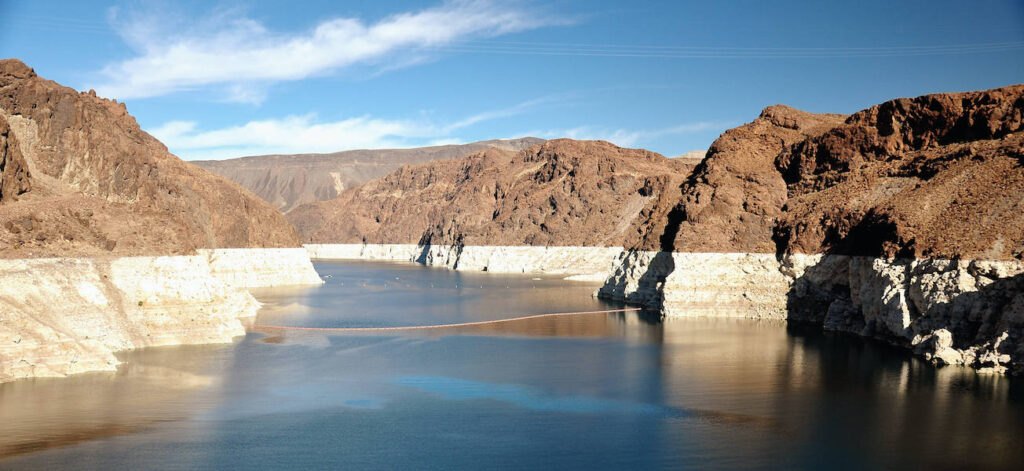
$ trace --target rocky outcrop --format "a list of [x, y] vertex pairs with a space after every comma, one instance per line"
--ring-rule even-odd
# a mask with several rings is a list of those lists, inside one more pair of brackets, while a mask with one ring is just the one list
[[377, 149], [355, 150], [324, 154], [267, 155], [245, 157], [223, 160], [191, 161], [195, 164], [238, 183], [284, 212], [303, 204], [333, 199], [346, 189], [352, 188], [372, 179], [382, 177], [406, 165], [420, 164], [437, 160], [459, 158], [490, 148], [516, 151], [542, 143], [543, 139], [525, 137], [516, 139], [482, 141], [464, 144], [402, 149]]
[[232, 182], [176, 158], [161, 143], [141, 130], [122, 104], [97, 97], [92, 92], [80, 93], [42, 78], [19, 60], [0, 60], [0, 130], [3, 168], [0, 177], [0, 258], [84, 256], [189, 254], [200, 248], [253, 247], [299, 247], [299, 236], [275, 209]]
[[[1024, 144], [1024, 85], [1001, 89], [893, 100], [857, 113], [842, 121], [838, 116], [816, 116], [781, 107], [768, 107], [754, 123], [724, 133], [682, 188], [681, 202], [664, 219], [651, 225], [641, 242], [625, 253], [599, 293], [605, 297], [661, 307], [667, 315], [774, 317], [817, 323], [824, 328], [882, 339], [908, 348], [938, 363], [964, 364], [991, 371], [1024, 371], [1021, 253], [1024, 249]], [[662, 252], [642, 250], [655, 246], [652, 236], [658, 236]]]
[[11, 131], [6, 119], [0, 116], [0, 203], [14, 201], [31, 189], [28, 168], [19, 146], [17, 138]]
[[41, 78], [19, 60], [0, 60], [0, 330], [0, 382], [26, 377], [53, 376], [116, 368], [115, 351], [158, 345], [224, 342], [244, 333], [239, 318], [254, 315], [259, 305], [244, 288], [321, 283], [295, 231], [276, 210], [232, 182], [177, 159], [160, 143], [141, 130], [122, 104], [75, 91]]
[[200, 249], [199, 255], [205, 256], [211, 272], [216, 278], [231, 286], [241, 288], [256, 288], [319, 284], [323, 282], [311, 264], [307, 251], [303, 248], [278, 248], [274, 249]]
[[811, 256], [785, 256], [783, 271], [794, 280], [789, 299], [788, 310], [792, 319], [818, 323], [828, 330], [841, 331], [882, 339], [908, 348], [940, 364], [962, 364], [994, 372], [1024, 372], [1024, 347], [1021, 327], [1024, 321], [1024, 262], [1016, 261], [881, 258], [837, 255]]
[[90, 371], [115, 369], [119, 362], [113, 352], [150, 346], [228, 342], [245, 332], [240, 319], [255, 315], [260, 304], [243, 288], [321, 283], [302, 248], [296, 249], [247, 249], [211, 250], [192, 256], [127, 257], [0, 260], [0, 382], [29, 377], [59, 376]]
[[623, 250], [597, 293], [600, 297], [661, 310], [664, 315], [672, 317], [737, 317], [783, 319], [788, 317], [787, 296], [793, 280], [781, 271], [781, 263], [774, 254], [753, 253], [669, 252]]
[[787, 180], [789, 196], [785, 213], [776, 226], [776, 238], [781, 251], [791, 253], [833, 253], [924, 258], [1019, 259], [1024, 248], [1024, 207], [1020, 197], [1024, 192], [1024, 84], [990, 91], [935, 95], [890, 101], [852, 115], [845, 123], [819, 136], [791, 147], [777, 157], [779, 170]]
[[651, 206], [663, 192], [674, 191], [693, 167], [648, 151], [620, 148], [606, 142], [559, 139], [518, 152], [490, 149], [462, 159], [435, 162], [401, 169], [387, 176], [347, 191], [334, 200], [298, 207], [287, 214], [307, 243], [326, 244], [349, 243], [386, 244], [414, 244], [436, 246], [567, 246], [620, 247], [637, 232], [636, 226], [648, 218]]
[[641, 225], [637, 240], [626, 245], [631, 249], [691, 252], [736, 252], [775, 253], [775, 245], [772, 239], [772, 229], [787, 199], [786, 183], [775, 165], [776, 156], [786, 148], [811, 136], [817, 135], [842, 122], [844, 115], [816, 114], [801, 111], [782, 105], [776, 105], [764, 109], [759, 117], [751, 123], [726, 131], [712, 144], [705, 157], [677, 191], [664, 193], [664, 201], [657, 205], [661, 210], [653, 214]]
[[992, 372], [1024, 373], [1024, 261], [965, 260], [869, 257], [844, 255], [782, 255], [743, 253], [686, 253], [623, 251], [598, 294], [602, 297], [657, 309], [671, 317], [736, 317], [777, 319], [820, 324], [826, 330], [844, 332], [883, 340], [909, 349], [936, 363], [966, 365]]

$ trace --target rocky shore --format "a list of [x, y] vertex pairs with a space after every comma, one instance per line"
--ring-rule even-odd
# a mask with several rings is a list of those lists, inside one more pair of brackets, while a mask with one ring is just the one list
[[122, 103], [97, 97], [94, 92], [79, 92], [42, 78], [19, 60], [0, 60], [0, 328], [0, 381], [114, 369], [118, 362], [113, 352], [149, 346], [225, 342], [244, 333], [240, 319], [254, 315], [259, 305], [246, 288], [321, 283], [295, 230], [277, 210], [236, 184], [176, 158], [155, 138], [143, 132]]
[[906, 347], [936, 363], [966, 365], [992, 372], [1019, 372], [1022, 352], [1018, 327], [1024, 316], [1024, 261], [891, 258], [839, 255], [684, 253], [624, 251], [597, 295], [660, 310], [667, 316], [735, 317], [764, 318], [814, 323], [825, 329], [874, 338]]
[[938, 363], [963, 364], [993, 372], [1024, 372], [1024, 295], [1020, 279], [1024, 240], [1024, 84], [999, 89], [895, 99], [849, 115], [808, 113], [782, 105], [767, 106], [754, 121], [721, 134], [698, 164], [685, 166], [644, 150], [619, 149], [607, 143], [556, 140], [516, 153], [491, 152], [445, 162], [409, 167], [346, 192], [334, 200], [297, 208], [289, 214], [314, 257], [390, 258], [460, 269], [575, 274], [593, 280], [601, 266], [608, 267], [598, 296], [661, 310], [667, 316], [754, 317], [815, 323], [825, 329], [852, 333], [901, 345]]
[[452, 246], [420, 246], [413, 244], [307, 244], [310, 258], [326, 260], [380, 260], [412, 262], [458, 270], [561, 275], [568, 279], [603, 281], [595, 296], [661, 311], [666, 317], [760, 318], [814, 323], [827, 330], [870, 337], [903, 346], [937, 363], [966, 365], [990, 372], [1004, 373], [1020, 367], [1014, 360], [1023, 353], [1013, 326], [1024, 318], [1024, 261], [892, 258], [863, 256], [744, 253], [695, 253], [640, 251], [609, 247]]
[[604, 280], [608, 271], [612, 266], [621, 249], [613, 247], [572, 247], [500, 246], [424, 246], [413, 244], [306, 244], [311, 259], [328, 260], [380, 260], [413, 262], [456, 270], [483, 271], [499, 273], [533, 273], [559, 275], [578, 280]]
[[245, 333], [240, 319], [255, 315], [260, 305], [245, 288], [322, 283], [302, 249], [231, 249], [204, 251], [198, 255], [91, 258], [49, 258], [0, 260], [0, 349], [0, 382], [32, 377], [60, 376], [98, 370], [114, 370], [119, 363], [114, 352], [152, 346], [229, 342]]

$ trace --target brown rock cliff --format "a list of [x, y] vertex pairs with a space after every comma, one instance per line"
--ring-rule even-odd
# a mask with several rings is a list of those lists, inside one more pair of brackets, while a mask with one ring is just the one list
[[817, 135], [842, 122], [843, 115], [813, 114], [781, 105], [775, 105], [764, 109], [759, 117], [751, 123], [726, 131], [711, 146], [706, 157], [678, 190], [664, 193], [664, 201], [657, 203], [660, 209], [639, 229], [638, 238], [626, 247], [648, 250], [694, 252], [773, 252], [772, 229], [787, 198], [786, 184], [775, 165], [775, 158], [783, 149], [810, 136]]
[[775, 232], [781, 251], [802, 253], [829, 252], [868, 255], [997, 259], [1020, 258], [1024, 244], [1024, 86], [1018, 85], [985, 91], [941, 94], [892, 100], [854, 114], [840, 126], [795, 145], [780, 154], [775, 162], [788, 183], [789, 202]]
[[302, 204], [333, 199], [346, 189], [354, 187], [369, 180], [387, 175], [405, 165], [425, 163], [436, 160], [458, 158], [493, 147], [516, 151], [541, 143], [542, 139], [526, 137], [517, 139], [483, 141], [457, 145], [446, 145], [416, 148], [352, 150], [326, 154], [269, 155], [245, 157], [223, 160], [192, 161], [192, 163], [237, 182], [284, 212]]
[[122, 104], [96, 97], [94, 93], [80, 93], [40, 77], [17, 59], [0, 60], [0, 148], [3, 154], [0, 220], [0, 256], [12, 258], [49, 256], [122, 255], [188, 253], [197, 248], [298, 246], [298, 234], [276, 210], [234, 183], [176, 158], [158, 141], [141, 130]]
[[632, 233], [661, 193], [678, 187], [693, 166], [644, 150], [624, 149], [602, 141], [578, 141], [559, 139], [517, 152], [491, 149], [460, 159], [405, 167], [389, 175], [345, 192], [332, 201], [301, 206], [289, 212], [288, 217], [298, 228], [306, 241], [317, 243], [417, 243], [469, 245], [542, 245], [619, 246]]

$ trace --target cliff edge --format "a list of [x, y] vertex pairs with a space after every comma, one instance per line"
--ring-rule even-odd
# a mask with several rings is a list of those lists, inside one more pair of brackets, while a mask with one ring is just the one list
[[122, 104], [101, 98], [90, 92], [81, 93], [37, 76], [33, 70], [15, 58], [0, 61], [0, 258], [71, 256], [189, 254], [199, 248], [296, 247], [301, 243], [297, 233], [274, 208], [227, 179], [182, 161], [169, 153], [165, 146], [141, 129]]
[[115, 369], [119, 362], [113, 352], [149, 346], [225, 342], [245, 333], [239, 318], [254, 316], [260, 304], [245, 290], [250, 287], [321, 283], [294, 228], [272, 207], [234, 183], [176, 158], [161, 143], [141, 130], [122, 104], [68, 88], [38, 77], [32, 69], [16, 59], [0, 60], [0, 279], [0, 382], [26, 378]]

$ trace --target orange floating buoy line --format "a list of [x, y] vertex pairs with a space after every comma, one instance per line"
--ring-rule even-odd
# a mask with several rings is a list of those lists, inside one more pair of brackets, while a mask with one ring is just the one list
[[641, 311], [641, 308], [634, 307], [621, 309], [607, 310], [551, 313], [504, 319], [451, 324], [416, 326], [378, 327], [317, 327], [283, 326], [256, 324], [251, 329], [276, 330], [317, 331], [338, 332], [361, 332], [415, 330], [450, 328], [454, 328], [511, 322], [539, 318], [595, 314], [629, 312]]

